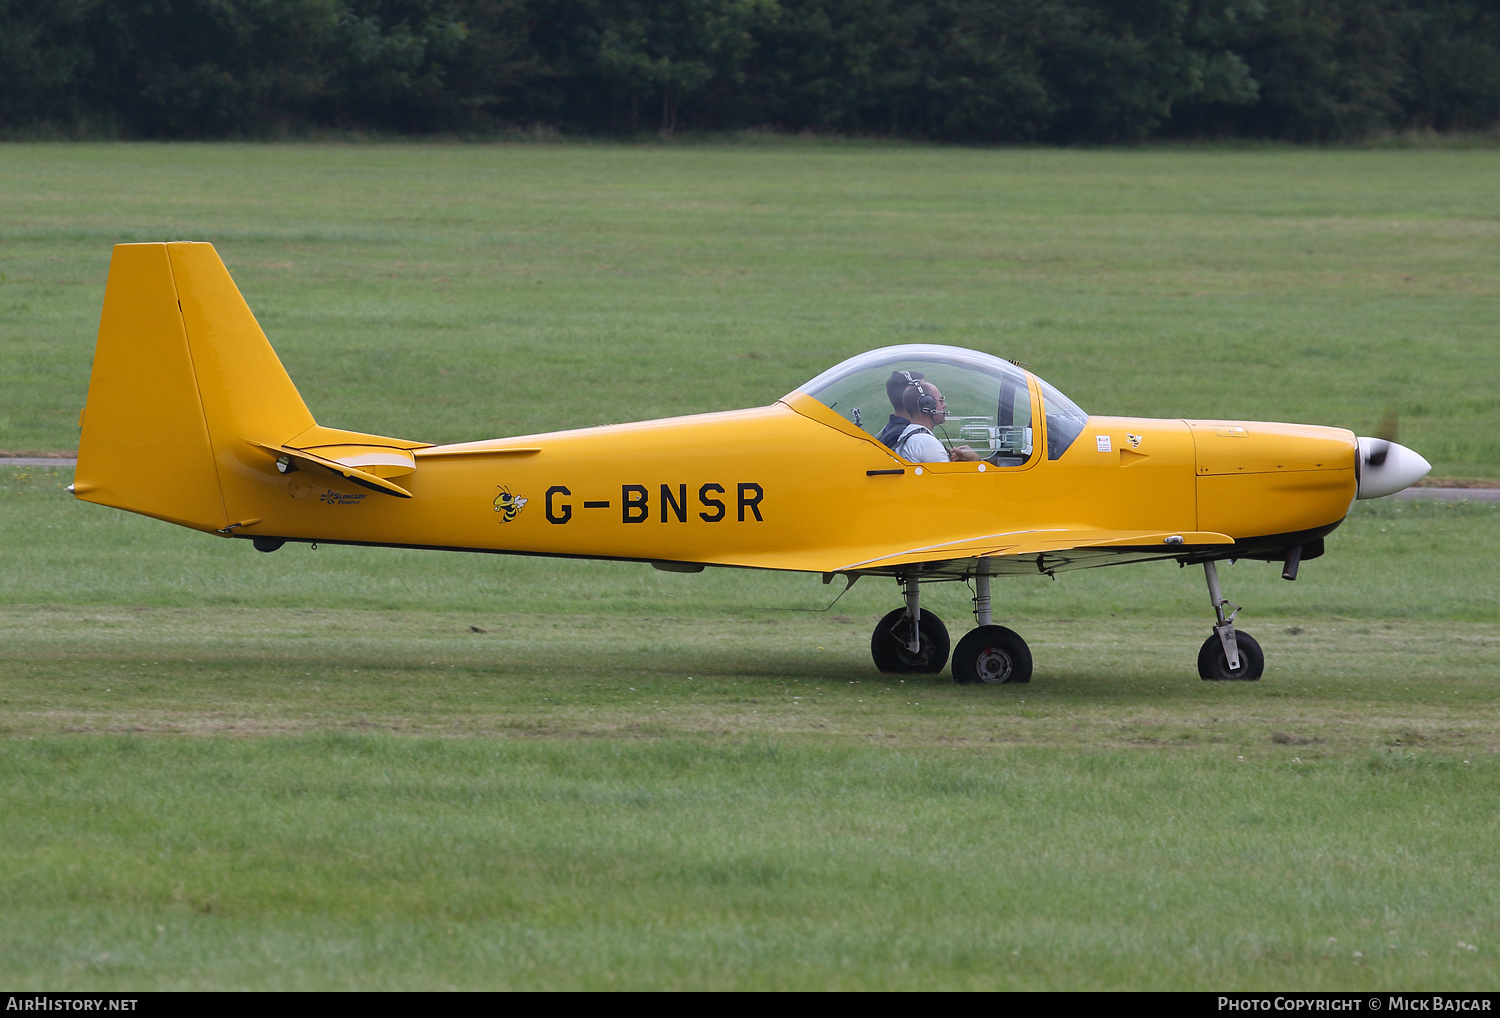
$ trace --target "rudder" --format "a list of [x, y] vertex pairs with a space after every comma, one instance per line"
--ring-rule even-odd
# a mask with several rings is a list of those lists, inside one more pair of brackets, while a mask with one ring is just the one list
[[244, 439], [279, 445], [315, 425], [315, 421], [211, 243], [180, 243], [166, 244], [210, 438], [221, 469], [228, 465], [223, 458], [241, 447]]
[[78, 497], [201, 530], [219, 531], [235, 522], [244, 459], [259, 455], [247, 441], [278, 445], [316, 426], [314, 420], [211, 244], [201, 243], [117, 244], [112, 257], [85, 413], [74, 492]]
[[76, 497], [203, 530], [225, 527], [227, 520], [166, 244], [121, 244], [113, 250], [82, 425], [78, 463], [73, 490]]

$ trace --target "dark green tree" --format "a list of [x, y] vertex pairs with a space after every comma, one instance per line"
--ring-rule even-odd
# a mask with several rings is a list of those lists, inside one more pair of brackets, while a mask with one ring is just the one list
[[667, 136], [676, 131], [682, 102], [697, 96], [714, 80], [742, 81], [742, 66], [755, 45], [754, 30], [774, 22], [779, 12], [777, 0], [614, 0], [601, 6], [602, 19], [597, 59], [600, 76], [630, 98], [632, 130], [638, 121], [637, 103], [660, 98], [659, 131]]
[[0, 0], [0, 124], [11, 126], [45, 123], [67, 126], [77, 123], [82, 112], [78, 91], [93, 68], [93, 53], [79, 36], [79, 29], [95, 0], [58, 0], [41, 4], [24, 0]]
[[1405, 72], [1400, 91], [1403, 119], [1408, 125], [1443, 130], [1488, 128], [1500, 121], [1500, 4], [1432, 0], [1412, 6], [1405, 14], [1403, 32]]

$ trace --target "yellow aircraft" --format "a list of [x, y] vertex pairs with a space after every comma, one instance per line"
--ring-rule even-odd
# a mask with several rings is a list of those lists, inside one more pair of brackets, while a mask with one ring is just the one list
[[727, 566], [822, 573], [824, 580], [893, 577], [905, 602], [879, 622], [870, 641], [875, 665], [885, 672], [940, 672], [949, 659], [949, 635], [939, 618], [919, 606], [922, 584], [949, 580], [972, 583], [975, 624], [951, 654], [956, 682], [1029, 682], [1033, 657], [1020, 635], [992, 623], [990, 578], [1163, 559], [1204, 566], [1215, 623], [1197, 661], [1203, 679], [1258, 679], [1265, 661], [1257, 642], [1233, 625], [1239, 608], [1221, 594], [1215, 562], [1243, 558], [1279, 561], [1289, 581], [1345, 517], [1353, 500], [1391, 494], [1426, 476], [1429, 463], [1402, 445], [1333, 428], [1273, 423], [1142, 419], [1091, 416], [1029, 370], [984, 353], [934, 344], [887, 347], [849, 358], [767, 407], [443, 446], [339, 430], [317, 425], [211, 244], [119, 244], [113, 252], [82, 429], [74, 496], [213, 534], [249, 539], [263, 553], [294, 541], [643, 561], [670, 572]]

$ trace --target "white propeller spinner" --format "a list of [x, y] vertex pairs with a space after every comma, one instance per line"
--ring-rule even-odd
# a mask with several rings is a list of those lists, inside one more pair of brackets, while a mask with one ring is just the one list
[[1418, 453], [1397, 443], [1381, 438], [1359, 437], [1357, 441], [1359, 462], [1357, 498], [1364, 499], [1381, 497], [1399, 492], [1427, 476], [1431, 469], [1430, 463]]

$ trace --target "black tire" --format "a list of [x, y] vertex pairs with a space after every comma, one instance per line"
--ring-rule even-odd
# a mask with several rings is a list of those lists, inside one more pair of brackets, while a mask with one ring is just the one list
[[1028, 646], [1020, 636], [1006, 627], [992, 625], [978, 628], [963, 636], [953, 653], [952, 668], [954, 681], [960, 684], [979, 683], [1029, 683], [1033, 668], [1033, 659]]
[[904, 674], [940, 672], [948, 662], [950, 639], [945, 625], [936, 615], [925, 610], [921, 611], [918, 625], [921, 651], [915, 656], [907, 648], [909, 625], [905, 607], [889, 612], [877, 625], [871, 637], [871, 655], [880, 672]]
[[1258, 642], [1246, 632], [1236, 631], [1236, 642], [1239, 652], [1241, 668], [1231, 670], [1218, 634], [1211, 635], [1201, 646], [1198, 657], [1198, 671], [1201, 679], [1208, 681], [1257, 681], [1262, 677], [1264, 666], [1264, 654]]

